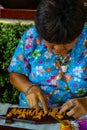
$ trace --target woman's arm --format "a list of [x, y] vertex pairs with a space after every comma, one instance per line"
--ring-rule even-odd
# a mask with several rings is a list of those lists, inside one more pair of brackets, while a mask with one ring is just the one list
[[[48, 109], [47, 106], [48, 108], [47, 104], [46, 97], [39, 87], [36, 85], [35, 84], [32, 88], [31, 87], [27, 93], [26, 97], [27, 101], [31, 107], [33, 107], [37, 109], [39, 109], [38, 101], [40, 101], [42, 104], [44, 112], [47, 113]], [[28, 91], [29, 86], [33, 85], [32, 84], [25, 75], [16, 73], [15, 72], [11, 72], [10, 75], [10, 81], [13, 86], [16, 86], [14, 87], [18, 89], [18, 90], [23, 92], [26, 93], [27, 89]]]
[[29, 81], [27, 77], [28, 76], [22, 75], [24, 74], [19, 74], [15, 72], [11, 72], [10, 75], [10, 81], [13, 86], [15, 86], [15, 88], [16, 88], [20, 91], [24, 92], [25, 93], [27, 89], [27, 87], [28, 87], [33, 84], [30, 82]]

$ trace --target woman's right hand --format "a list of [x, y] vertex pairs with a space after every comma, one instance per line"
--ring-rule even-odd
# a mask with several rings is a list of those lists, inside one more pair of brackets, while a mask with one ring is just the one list
[[40, 108], [38, 102], [39, 100], [41, 102], [45, 115], [48, 111], [48, 107], [46, 99], [46, 97], [39, 87], [35, 86], [31, 87], [33, 88], [30, 88], [26, 97], [27, 99], [27, 101], [31, 107], [38, 109]]

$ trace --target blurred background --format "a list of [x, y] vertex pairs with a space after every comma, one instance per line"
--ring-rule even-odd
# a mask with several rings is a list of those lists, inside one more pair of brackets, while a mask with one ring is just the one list
[[37, 6], [41, 0], [0, 0], [0, 5], [5, 8], [16, 9], [36, 9], [37, 7]]

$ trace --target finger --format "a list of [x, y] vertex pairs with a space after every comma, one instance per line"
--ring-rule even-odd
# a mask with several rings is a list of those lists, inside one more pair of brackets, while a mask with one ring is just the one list
[[73, 108], [65, 114], [69, 115], [67, 116], [74, 116], [75, 114], [76, 112], [77, 114], [78, 107], [75, 107]]
[[31, 101], [28, 97], [27, 101], [30, 107], [32, 107], [32, 99]]
[[68, 116], [71, 116], [77, 119], [83, 115], [81, 108], [81, 106], [79, 105], [77, 105], [68, 112], [67, 113]]
[[75, 106], [75, 104], [73, 100], [70, 100], [65, 103], [63, 105], [60, 110], [60, 112], [61, 114], [65, 112], [71, 108]]
[[48, 111], [47, 104], [45, 99], [42, 93], [39, 93], [38, 96], [40, 101], [41, 101], [44, 112], [45, 113], [49, 112]]
[[40, 108], [38, 104], [38, 100], [36, 96], [33, 98], [33, 102], [32, 107], [37, 109], [38, 111]]
[[50, 107], [45, 94], [43, 94], [46, 104], [46, 105], [49, 110]]
[[78, 104], [77, 109], [74, 115], [72, 116], [77, 119], [81, 117], [82, 117], [82, 116], [87, 114], [87, 112], [81, 104]]
[[73, 113], [74, 114], [70, 115], [76, 119], [80, 118], [81, 117], [81, 113], [79, 111], [79, 114], [76, 110], [76, 113], [74, 110]]
[[30, 105], [30, 98], [28, 94], [26, 97], [26, 99], [28, 104]]

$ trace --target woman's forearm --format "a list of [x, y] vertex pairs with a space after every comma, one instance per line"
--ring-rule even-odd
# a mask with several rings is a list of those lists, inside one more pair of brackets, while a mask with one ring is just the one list
[[33, 83], [29, 82], [29, 81], [27, 77], [25, 75], [16, 73], [17, 72], [13, 72], [11, 73], [10, 74], [10, 83], [16, 88], [20, 91], [21, 91], [25, 93], [27, 89], [27, 87], [31, 85]]

